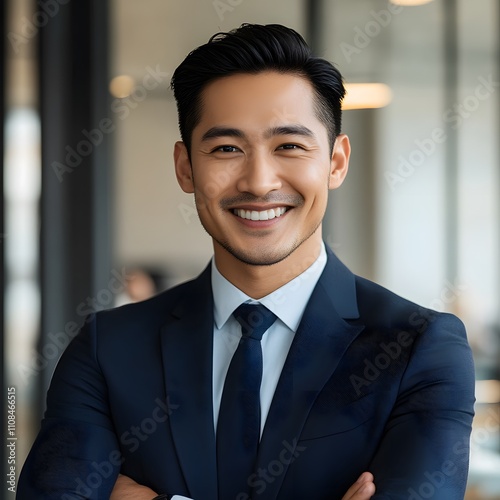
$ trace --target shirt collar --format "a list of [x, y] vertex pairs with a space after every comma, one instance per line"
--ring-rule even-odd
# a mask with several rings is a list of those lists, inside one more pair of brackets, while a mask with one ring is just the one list
[[302, 273], [273, 292], [257, 301], [247, 295], [231, 283], [219, 272], [213, 258], [211, 269], [211, 279], [214, 302], [214, 320], [218, 329], [222, 328], [237, 307], [245, 302], [260, 303], [264, 305], [271, 311], [292, 331], [296, 332], [310, 297], [326, 265], [327, 257], [324, 243], [322, 242], [320, 254], [316, 260]]

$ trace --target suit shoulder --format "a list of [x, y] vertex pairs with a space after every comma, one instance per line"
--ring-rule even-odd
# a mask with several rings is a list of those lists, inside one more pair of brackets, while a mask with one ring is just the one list
[[437, 326], [460, 334], [460, 336], [465, 336], [465, 328], [461, 320], [453, 314], [439, 312], [423, 306], [402, 297], [380, 285], [356, 275], [356, 287], [359, 311], [364, 321], [373, 326], [403, 328], [415, 330], [419, 333]]
[[95, 313], [95, 322], [98, 326], [100, 331], [129, 331], [133, 328], [139, 327], [144, 331], [151, 329], [156, 329], [165, 323], [176, 308], [178, 303], [182, 302], [192, 294], [193, 290], [198, 288], [200, 277], [198, 277], [175, 286], [156, 295], [149, 299], [139, 302], [129, 304]]
[[399, 318], [400, 316], [405, 317], [412, 311], [422, 309], [427, 309], [409, 300], [404, 298], [389, 290], [381, 285], [356, 275], [356, 292], [358, 304], [361, 315], [368, 317], [372, 317], [381, 319], [385, 318], [389, 321]]

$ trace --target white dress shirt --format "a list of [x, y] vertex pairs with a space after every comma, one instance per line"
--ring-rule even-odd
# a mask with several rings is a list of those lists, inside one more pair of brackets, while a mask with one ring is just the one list
[[212, 260], [211, 278], [214, 302], [213, 383], [213, 408], [214, 428], [217, 429], [218, 416], [225, 379], [232, 357], [237, 348], [241, 335], [241, 327], [232, 314], [237, 307], [246, 302], [263, 304], [278, 317], [263, 336], [261, 341], [263, 360], [263, 374], [260, 392], [261, 414], [261, 436], [277, 384], [289, 350], [309, 299], [326, 264], [327, 258], [324, 244], [322, 244], [320, 256], [304, 272], [270, 294], [257, 301], [252, 299], [222, 276]]

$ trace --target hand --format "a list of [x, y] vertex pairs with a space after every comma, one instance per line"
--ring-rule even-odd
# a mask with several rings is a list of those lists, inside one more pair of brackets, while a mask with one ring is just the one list
[[375, 494], [375, 489], [374, 478], [372, 474], [368, 472], [364, 472], [358, 479], [349, 489], [346, 493], [342, 498], [342, 500], [368, 500]]
[[118, 477], [110, 497], [110, 500], [151, 500], [159, 494], [145, 486], [140, 485], [127, 476], [120, 474]]

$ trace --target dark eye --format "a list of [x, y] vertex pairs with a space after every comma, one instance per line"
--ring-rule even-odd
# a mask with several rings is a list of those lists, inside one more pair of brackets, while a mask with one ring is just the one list
[[226, 146], [221, 146], [215, 149], [214, 152], [232, 153], [240, 151], [239, 150], [238, 148], [233, 146], [225, 145]]
[[285, 144], [280, 146], [276, 149], [286, 150], [290, 150], [301, 149], [300, 146], [299, 146], [295, 144]]

